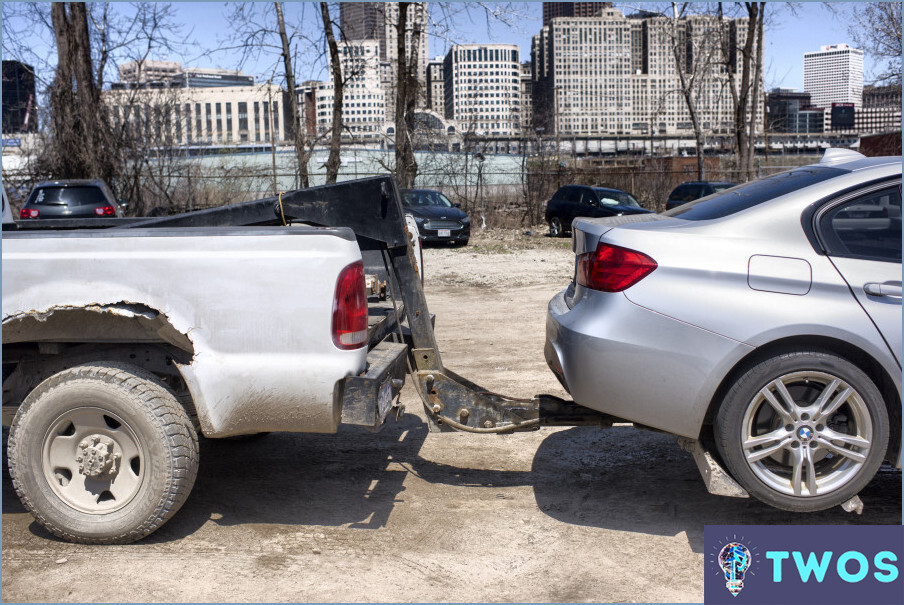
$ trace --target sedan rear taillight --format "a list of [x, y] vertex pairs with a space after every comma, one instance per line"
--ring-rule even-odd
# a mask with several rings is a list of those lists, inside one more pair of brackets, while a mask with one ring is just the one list
[[334, 344], [339, 348], [345, 350], [360, 348], [368, 343], [368, 310], [365, 283], [363, 262], [359, 261], [349, 265], [343, 269], [337, 281], [336, 292], [333, 304], [332, 325], [332, 337]]
[[20, 219], [38, 218], [40, 213], [41, 212], [37, 209], [22, 208], [20, 211]]
[[96, 215], [103, 217], [106, 216], [115, 216], [115, 211], [114, 207], [110, 206], [101, 206], [94, 209]]
[[632, 286], [651, 273], [658, 265], [653, 259], [642, 253], [617, 246], [600, 243], [594, 252], [585, 253], [578, 256], [577, 283], [588, 288], [605, 292], [620, 292]]

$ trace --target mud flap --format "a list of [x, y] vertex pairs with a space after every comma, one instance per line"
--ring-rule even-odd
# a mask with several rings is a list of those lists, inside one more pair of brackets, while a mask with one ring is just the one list
[[699, 441], [685, 438], [679, 436], [678, 441], [681, 448], [692, 454], [709, 493], [722, 496], [742, 498], [749, 498], [747, 491], [736, 482], [728, 473], [713, 457], [710, 452], [703, 448]]

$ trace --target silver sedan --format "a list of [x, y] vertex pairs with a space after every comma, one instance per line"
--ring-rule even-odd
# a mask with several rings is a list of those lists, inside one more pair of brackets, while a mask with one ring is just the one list
[[546, 362], [578, 404], [630, 421], [694, 440], [717, 455], [734, 479], [755, 497], [774, 506], [791, 511], [816, 511], [849, 501], [869, 482], [885, 458], [901, 468], [902, 307], [901, 302], [901, 158], [867, 158], [854, 152], [830, 149], [820, 163], [747, 183], [656, 216], [574, 220], [575, 280], [548, 304]]

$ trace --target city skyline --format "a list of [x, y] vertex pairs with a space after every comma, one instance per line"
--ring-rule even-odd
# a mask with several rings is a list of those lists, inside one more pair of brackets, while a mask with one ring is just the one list
[[[831, 11], [824, 3], [811, 2], [797, 3], [795, 7], [796, 14], [791, 14], [787, 3], [771, 2], [767, 5], [773, 8], [773, 23], [767, 24], [765, 55], [766, 69], [765, 82], [768, 89], [779, 87], [803, 91], [803, 53], [818, 51], [822, 46], [844, 43], [852, 44], [844, 16], [856, 2], [835, 2]], [[431, 34], [428, 49], [428, 60], [445, 55], [453, 44], [514, 44], [519, 46], [522, 61], [530, 58], [531, 38], [542, 29], [542, 2], [522, 3], [525, 13], [514, 28], [495, 23], [492, 31], [488, 32], [481, 17], [473, 14], [470, 19], [460, 15], [453, 24], [457, 32], [456, 40], [444, 40]], [[661, 7], [662, 3], [639, 2], [634, 4], [614, 2], [614, 7], [628, 14], [638, 8]], [[198, 4], [199, 17], [210, 18], [209, 4], [204, 8], [205, 3], [185, 3], [176, 5], [192, 14]], [[864, 78], [868, 80], [870, 71], [877, 62], [867, 54], [864, 58]], [[210, 63], [198, 66], [232, 67]], [[327, 79], [325, 75], [310, 79]], [[254, 73], [246, 68], [246, 73]]]
[[[765, 81], [767, 89], [779, 87], [803, 91], [803, 54], [818, 51], [822, 46], [852, 42], [847, 32], [848, 22], [843, 18], [856, 2], [833, 3], [830, 8], [824, 3], [796, 3], [793, 15], [787, 3], [770, 2], [772, 23], [767, 23], [765, 55], [766, 70]], [[214, 51], [225, 44], [225, 33], [231, 29], [226, 16], [232, 3], [185, 2], [172, 4], [176, 17], [184, 26], [184, 40], [195, 43], [180, 53], [149, 57], [149, 59], [179, 61], [187, 67], [241, 69], [263, 83], [274, 76], [280, 80], [278, 57], [268, 56], [239, 65], [240, 50]], [[531, 38], [542, 28], [542, 2], [529, 3], [515, 3], [521, 12], [515, 26], [509, 27], [491, 20], [492, 30], [488, 32], [483, 14], [459, 15], [452, 19], [453, 37], [445, 40], [434, 35], [429, 38], [428, 59], [444, 55], [453, 44], [516, 44], [523, 59], [529, 58]], [[316, 2], [286, 4], [287, 21], [307, 23], [313, 37], [320, 20]], [[312, 61], [312, 52], [299, 57], [296, 81], [329, 79], [324, 61]], [[49, 32], [34, 32], [34, 49], [38, 55], [53, 56]], [[869, 84], [870, 76], [883, 63], [866, 54], [864, 58], [864, 84]], [[662, 3], [614, 3], [615, 7], [627, 13], [637, 8], [662, 7]], [[338, 23], [339, 15], [337, 10], [334, 18]]]

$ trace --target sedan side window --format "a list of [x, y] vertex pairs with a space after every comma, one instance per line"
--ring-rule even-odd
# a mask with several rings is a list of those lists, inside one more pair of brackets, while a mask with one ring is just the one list
[[564, 197], [564, 201], [578, 203], [581, 197], [580, 190], [574, 187], [568, 189], [565, 193]]
[[581, 193], [581, 204], [589, 206], [597, 206], [596, 198], [592, 191], [582, 190]]
[[690, 185], [692, 186], [687, 186], [680, 196], [680, 200], [681, 199], [686, 202], [694, 201], [698, 198], [703, 197], [701, 187], [697, 185]]
[[829, 209], [823, 213], [819, 221], [820, 234], [829, 256], [852, 257], [878, 261], [901, 262], [902, 241], [901, 220], [901, 192], [897, 186], [868, 194], [842, 203]]

